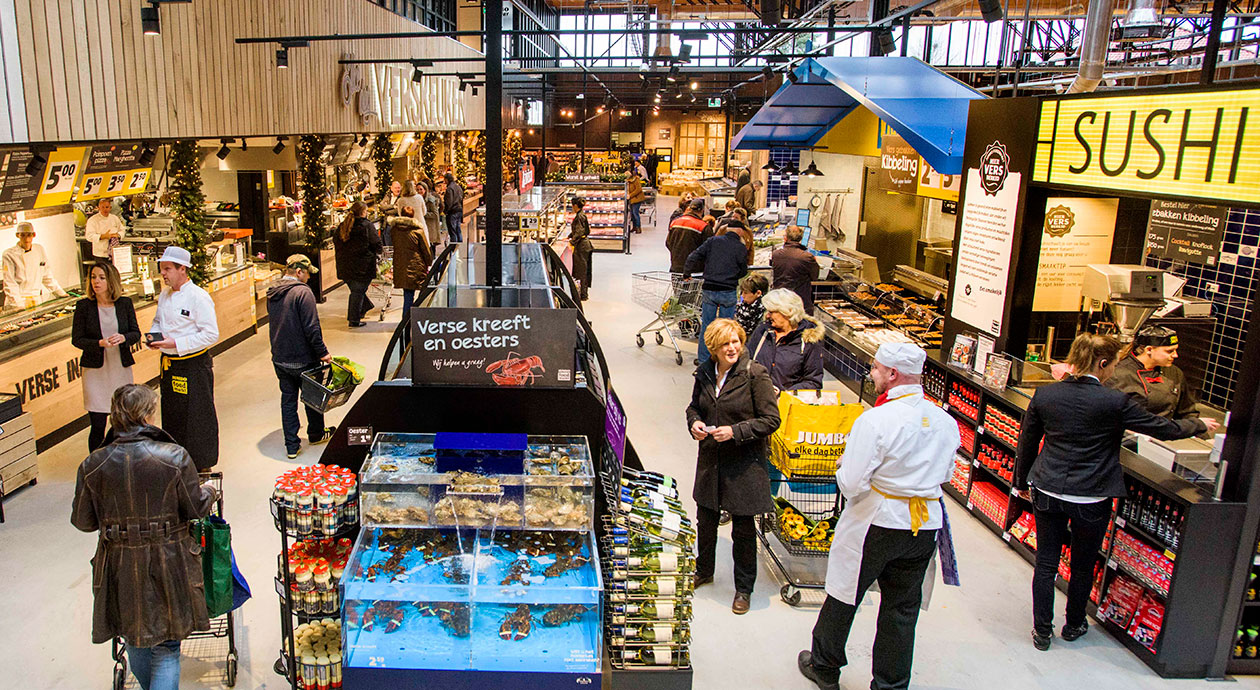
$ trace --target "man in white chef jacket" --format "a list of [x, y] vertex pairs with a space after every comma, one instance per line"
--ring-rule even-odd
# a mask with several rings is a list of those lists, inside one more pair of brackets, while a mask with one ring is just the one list
[[156, 313], [150, 331], [154, 340], [147, 346], [161, 351], [161, 393], [162, 427], [188, 451], [199, 471], [205, 471], [218, 463], [218, 425], [214, 399], [213, 362], [208, 350], [218, 341], [219, 335], [215, 306], [209, 294], [190, 280], [188, 272], [192, 259], [188, 250], [170, 245], [159, 259], [159, 271], [167, 287], [159, 294]]
[[5, 308], [29, 308], [49, 299], [49, 295], [60, 297], [68, 296], [53, 276], [43, 246], [34, 242], [36, 232], [30, 222], [19, 222], [16, 227], [17, 244], [3, 253], [2, 264], [2, 278]]
[[86, 221], [85, 230], [85, 237], [92, 245], [92, 252], [94, 257], [112, 262], [112, 247], [125, 235], [125, 229], [121, 217], [112, 213], [112, 200], [108, 198], [102, 198], [97, 203], [98, 212]]
[[880, 604], [873, 650], [871, 689], [880, 690], [909, 687], [918, 609], [933, 585], [938, 534], [943, 525], [942, 484], [949, 479], [960, 438], [957, 423], [944, 411], [925, 399], [920, 380], [927, 353], [914, 344], [881, 344], [870, 372], [880, 399], [854, 422], [836, 473], [839, 488], [846, 499], [830, 550], [826, 583], [827, 596], [813, 631], [812, 651], [801, 651], [797, 659], [800, 672], [824, 690], [837, 688], [840, 669], [847, 664], [846, 646], [856, 609], [873, 583], [879, 583]]

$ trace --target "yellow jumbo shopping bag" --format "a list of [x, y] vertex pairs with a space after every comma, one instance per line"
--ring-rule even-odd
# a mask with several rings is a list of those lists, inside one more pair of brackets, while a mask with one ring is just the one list
[[834, 474], [837, 462], [843, 454], [846, 440], [854, 422], [864, 409], [861, 404], [840, 404], [835, 392], [820, 391], [782, 391], [778, 402], [781, 424], [771, 437], [771, 462], [786, 476], [825, 476]]

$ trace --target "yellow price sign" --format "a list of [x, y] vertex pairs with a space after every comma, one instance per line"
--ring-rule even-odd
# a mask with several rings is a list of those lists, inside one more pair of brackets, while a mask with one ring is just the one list
[[1049, 99], [1042, 102], [1033, 175], [1034, 181], [1095, 189], [1124, 190], [1155, 195], [1217, 200], [1227, 203], [1260, 203], [1260, 121], [1248, 122], [1254, 108], [1260, 116], [1260, 88], [1131, 96]]
[[69, 204], [83, 168], [83, 161], [87, 147], [69, 147], [59, 148], [49, 154], [48, 161], [34, 208], [42, 208]]

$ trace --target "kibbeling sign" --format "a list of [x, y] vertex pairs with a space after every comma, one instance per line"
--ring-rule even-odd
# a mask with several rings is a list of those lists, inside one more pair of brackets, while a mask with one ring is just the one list
[[413, 310], [412, 341], [412, 385], [436, 385], [494, 387], [572, 388], [575, 382], [576, 310], [520, 308], [417, 308]]

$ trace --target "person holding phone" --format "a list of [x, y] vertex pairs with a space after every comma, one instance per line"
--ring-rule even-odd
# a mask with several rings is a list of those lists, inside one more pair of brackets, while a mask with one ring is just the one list
[[748, 613], [757, 573], [757, 541], [753, 517], [774, 511], [768, 469], [768, 438], [780, 425], [778, 398], [766, 367], [751, 360], [744, 347], [746, 333], [733, 319], [721, 318], [710, 323], [703, 336], [713, 356], [697, 367], [691, 403], [685, 411], [689, 431], [699, 445], [693, 497], [697, 504], [697, 547], [695, 587], [714, 582], [717, 529], [721, 510], [731, 512], [735, 594], [731, 610], [736, 614]]
[[114, 390], [134, 382], [131, 366], [135, 365], [131, 347], [140, 341], [141, 333], [131, 299], [123, 295], [120, 274], [112, 263], [99, 258], [89, 270], [87, 297], [77, 302], [72, 323], [71, 343], [84, 352], [79, 360], [82, 368], [84, 403], [90, 419], [89, 452], [100, 447], [104, 439]]

